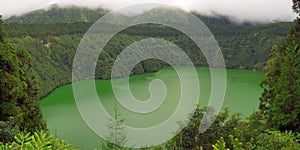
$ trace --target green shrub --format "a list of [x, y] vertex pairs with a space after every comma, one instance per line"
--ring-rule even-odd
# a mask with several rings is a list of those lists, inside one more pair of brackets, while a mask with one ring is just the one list
[[6, 121], [0, 121], [0, 141], [7, 143], [8, 142], [12, 142], [14, 140], [14, 136], [19, 132], [19, 128], [16, 124], [15, 118], [11, 117]]
[[0, 150], [48, 150], [52, 149], [59, 150], [70, 150], [74, 149], [71, 145], [67, 143], [63, 140], [59, 140], [50, 135], [44, 131], [38, 131], [31, 134], [32, 133], [21, 132], [14, 136], [14, 141], [10, 143], [0, 143]]
[[270, 132], [260, 134], [259, 136], [259, 140], [257, 142], [257, 149], [261, 150], [268, 149], [276, 149], [289, 150], [293, 150], [300, 149], [300, 145], [297, 141], [295, 134], [293, 132], [289, 131], [282, 132], [278, 131], [268, 131]]

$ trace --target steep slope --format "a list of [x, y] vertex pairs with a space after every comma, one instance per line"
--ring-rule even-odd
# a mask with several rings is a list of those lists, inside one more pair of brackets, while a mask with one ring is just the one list
[[[34, 69], [38, 73], [42, 90], [41, 96], [45, 96], [55, 88], [71, 81], [71, 71], [73, 58], [79, 43], [83, 35], [93, 23], [88, 21], [93, 21], [96, 19], [78, 19], [82, 13], [85, 18], [92, 18], [86, 14], [104, 14], [97, 10], [90, 10], [82, 8], [53, 8], [48, 11], [36, 11], [23, 16], [10, 18], [5, 21], [5, 30], [10, 42], [15, 46], [28, 50], [33, 59]], [[220, 46], [224, 56], [227, 68], [240, 68], [256, 70], [260, 71], [268, 58], [273, 45], [282, 41], [292, 23], [281, 23], [254, 25], [240, 25], [230, 21], [227, 17], [222, 17], [214, 18], [197, 15], [208, 26], [218, 42]], [[110, 76], [110, 69], [115, 59], [120, 52], [135, 41], [150, 37], [162, 38], [170, 41], [176, 44], [184, 50], [189, 56], [195, 65], [200, 66], [207, 66], [206, 62], [201, 52], [191, 40], [179, 31], [161, 25], [145, 24], [126, 29], [113, 38], [106, 46], [104, 52], [99, 57], [96, 74], [96, 77], [100, 79], [108, 79]], [[156, 60], [147, 60], [137, 65], [132, 74], [156, 71], [167, 64]], [[53, 12], [61, 12], [61, 15], [45, 16], [52, 18], [44, 22], [40, 22], [44, 13], [49, 14], [56, 14]], [[10, 22], [23, 22], [23, 24], [9, 23]], [[81, 12], [94, 12], [85, 14]], [[77, 17], [70, 15], [75, 13]], [[73, 18], [68, 20], [64, 18]]]

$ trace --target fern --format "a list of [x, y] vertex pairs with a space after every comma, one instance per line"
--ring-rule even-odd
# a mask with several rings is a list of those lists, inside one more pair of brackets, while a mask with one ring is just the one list
[[37, 131], [32, 134], [24, 132], [21, 132], [14, 136], [14, 142], [10, 143], [0, 143], [0, 150], [53, 150], [73, 150], [74, 148], [69, 144], [63, 140], [58, 140], [57, 138], [53, 138], [53, 136], [49, 135], [47, 132], [43, 131]]
[[32, 140], [30, 142], [32, 146], [33, 146], [35, 150], [44, 150], [51, 149], [52, 147], [51, 143], [52, 139], [52, 136], [50, 136], [46, 133], [43, 131], [38, 131], [40, 132], [35, 132], [33, 136], [32, 135]]
[[11, 146], [12, 149], [25, 150], [32, 149], [32, 148], [29, 142], [31, 139], [30, 133], [21, 132], [14, 137], [15, 141], [11, 144], [12, 148]]

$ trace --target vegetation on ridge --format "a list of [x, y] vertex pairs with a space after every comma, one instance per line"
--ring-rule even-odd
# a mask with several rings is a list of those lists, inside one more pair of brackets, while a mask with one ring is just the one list
[[[255, 149], [300, 149], [299, 139], [300, 125], [300, 67], [299, 62], [300, 22], [298, 17], [282, 44], [284, 33], [290, 25], [284, 23], [268, 25], [248, 26], [242, 26], [230, 25], [223, 28], [215, 28], [214, 33], [223, 51], [227, 66], [231, 68], [262, 69], [268, 57], [270, 46], [278, 42], [278, 46], [274, 46], [270, 58], [266, 64], [266, 78], [262, 83], [264, 91], [260, 100], [260, 108], [246, 119], [241, 119], [238, 114], [230, 115], [227, 109], [220, 113], [211, 127], [203, 134], [198, 133], [199, 124], [206, 110], [208, 114], [214, 115], [214, 109], [198, 107], [187, 126], [174, 137], [167, 142], [165, 146], [169, 149], [213, 149], [217, 150], [234, 149], [242, 150]], [[81, 23], [61, 24], [60, 23], [39, 26], [35, 24], [26, 25], [10, 24], [3, 29], [7, 32], [8, 39], [4, 38], [2, 27], [0, 30], [0, 94], [0, 119], [1, 149], [72, 149], [71, 145], [53, 138], [42, 130], [46, 129], [38, 103], [39, 97], [38, 86], [45, 82], [41, 95], [46, 94], [56, 87], [70, 81], [71, 66], [76, 47], [89, 23]], [[106, 47], [98, 65], [97, 77], [103, 79], [109, 79], [111, 64], [122, 49], [137, 40], [147, 37], [160, 37], [171, 41], [179, 45], [191, 58], [196, 65], [202, 66], [206, 65], [200, 52], [188, 38], [177, 32], [164, 27], [142, 25], [134, 29], [128, 29], [112, 39]], [[153, 60], [148, 60], [137, 65], [133, 74], [154, 71], [167, 64]], [[294, 0], [293, 8], [299, 17], [300, 0]], [[61, 33], [51, 32], [50, 27], [57, 31], [67, 28], [72, 28]], [[164, 35], [160, 35], [159, 32], [147, 32], [161, 30]], [[160, 149], [166, 148], [161, 146], [152, 149]], [[37, 79], [34, 70], [39, 74]], [[143, 33], [135, 33], [139, 30]]]
[[[28, 24], [24, 24], [8, 23], [10, 19], [6, 20], [4, 27], [9, 41], [14, 47], [26, 49], [31, 57], [34, 65], [34, 70], [37, 72], [41, 88], [40, 96], [44, 96], [57, 87], [71, 82], [71, 72], [73, 59], [78, 45], [84, 34], [93, 23], [91, 22], [78, 22], [76, 18], [65, 23], [53, 23], [50, 21], [45, 24], [35, 22]], [[249, 26], [236, 24], [225, 18], [209, 18], [198, 15], [208, 26], [214, 35], [219, 44], [223, 53], [227, 68], [232, 68], [249, 69], [258, 71], [262, 71], [269, 56], [270, 50], [275, 43], [279, 43], [285, 38], [288, 29], [293, 23], [278, 23], [262, 25], [257, 25]], [[159, 25], [145, 24], [128, 28], [115, 36], [105, 47], [105, 53], [99, 56], [96, 74], [96, 79], [109, 79], [111, 75], [109, 71], [117, 55], [126, 47], [138, 40], [151, 37], [162, 38], [167, 40], [177, 45], [186, 52], [196, 66], [207, 66], [206, 61], [201, 52], [193, 42], [188, 37], [174, 29]], [[156, 71], [167, 64], [156, 60], [147, 60], [137, 65], [132, 74], [138, 74], [148, 72]], [[21, 17], [30, 19], [32, 15], [42, 16], [38, 13], [34, 12]], [[81, 10], [76, 8], [64, 10], [72, 12]], [[48, 12], [55, 15], [56, 9], [47, 11]], [[90, 10], [96, 13], [97, 10]]]

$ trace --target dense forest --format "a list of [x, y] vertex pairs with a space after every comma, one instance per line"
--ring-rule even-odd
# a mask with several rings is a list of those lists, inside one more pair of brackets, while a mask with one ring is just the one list
[[[64, 8], [54, 7], [49, 10], [40, 10], [17, 17], [16, 16], [6, 19], [3, 27], [5, 31], [7, 39], [14, 47], [19, 48], [26, 49], [32, 59], [34, 69], [37, 73], [41, 87], [40, 96], [44, 96], [57, 87], [71, 82], [71, 75], [72, 63], [78, 44], [85, 33], [97, 18], [101, 17], [106, 11], [101, 9], [92, 10], [81, 8]], [[262, 71], [268, 58], [273, 45], [281, 43], [286, 35], [288, 30], [293, 23], [253, 24], [248, 23], [242, 24], [238, 24], [223, 16], [209, 17], [201, 15], [195, 13], [209, 28], [214, 35], [223, 53], [227, 68], [232, 69], [232, 68], [247, 69], [258, 71]], [[186, 35], [174, 29], [164, 26], [152, 24], [143, 24], [128, 28], [115, 36], [105, 47], [105, 53], [99, 56], [96, 75], [98, 79], [110, 79], [110, 67], [120, 52], [125, 48], [134, 42], [145, 38], [156, 37], [165, 39], [177, 45], [186, 52], [196, 66], [207, 66], [206, 61], [201, 52], [197, 47]], [[168, 64], [155, 60], [147, 60], [137, 65], [131, 74], [137, 74], [156, 71]], [[41, 20], [48, 17], [52, 19]], [[74, 16], [84, 16], [79, 18]]]
[[[243, 24], [237, 24], [224, 17], [211, 18], [195, 14], [205, 22], [213, 33], [221, 48], [228, 68], [250, 69], [265, 73], [265, 80], [260, 84], [264, 90], [260, 99], [260, 106], [257, 111], [245, 119], [240, 118], [239, 114], [230, 114], [228, 109], [223, 110], [209, 129], [204, 134], [199, 134], [198, 128], [204, 114], [206, 109], [200, 105], [191, 116], [191, 120], [185, 128], [163, 146], [143, 148], [145, 149], [209, 149], [220, 150], [235, 149], [239, 150], [258, 149], [300, 149], [300, 64], [300, 44], [300, 19], [298, 18], [292, 23], [256, 24], [247, 23]], [[78, 44], [83, 35], [97, 18], [105, 14], [108, 10], [100, 9], [91, 10], [82, 8], [61, 8], [54, 6], [49, 10], [40, 10], [19, 17], [15, 16], [7, 19], [2, 23], [0, 19], [0, 73], [1, 77], [0, 86], [1, 93], [0, 98], [0, 149], [73, 149], [72, 146], [49, 135], [37, 101], [57, 87], [71, 82], [72, 61]], [[113, 38], [106, 46], [103, 53], [98, 59], [96, 76], [100, 79], [109, 79], [111, 66], [115, 58], [125, 47], [138, 40], [148, 37], [160, 37], [175, 43], [185, 51], [196, 66], [207, 66], [206, 62], [201, 52], [187, 36], [171, 28], [152, 24], [144, 24], [126, 29]], [[156, 71], [168, 64], [155, 60], [146, 60], [137, 65], [131, 74], [137, 74]], [[300, 18], [300, 0], [294, 0], [293, 10]], [[123, 149], [117, 145], [110, 144], [104, 145], [99, 149]], [[214, 108], [208, 108], [213, 116]]]

